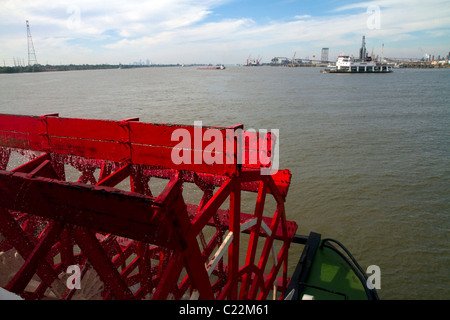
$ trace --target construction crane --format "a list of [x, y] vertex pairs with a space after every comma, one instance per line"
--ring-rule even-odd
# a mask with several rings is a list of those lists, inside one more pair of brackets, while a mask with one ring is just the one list
[[291, 60], [290, 66], [292, 67], [296, 66], [295, 60], [296, 52], [295, 52]]

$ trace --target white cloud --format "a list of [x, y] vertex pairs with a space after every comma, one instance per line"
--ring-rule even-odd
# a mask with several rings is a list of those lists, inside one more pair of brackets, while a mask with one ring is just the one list
[[[114, 63], [119, 59], [123, 62], [146, 57], [157, 63], [170, 63], [169, 59], [186, 55], [186, 62], [199, 62], [200, 58], [221, 59], [228, 56], [229, 61], [216, 61], [226, 63], [242, 63], [249, 53], [259, 54], [290, 55], [298, 49], [297, 57], [308, 54], [323, 47], [330, 47], [331, 51], [352, 50], [356, 53], [361, 36], [365, 34], [371, 43], [378, 46], [384, 43], [389, 47], [411, 45], [412, 40], [417, 41], [417, 47], [421, 46], [422, 36], [448, 38], [450, 27], [450, 5], [448, 0], [409, 1], [397, 0], [363, 1], [338, 7], [322, 16], [298, 15], [292, 12], [292, 21], [272, 21], [260, 24], [240, 12], [240, 18], [233, 19], [225, 18], [213, 21], [221, 5], [232, 0], [168, 0], [160, 1], [76, 0], [72, 1], [66, 0], [56, 2], [45, 0], [0, 0], [0, 35], [4, 44], [0, 49], [0, 57], [16, 55], [22, 51], [26, 55], [25, 20], [30, 20], [37, 53], [50, 63], [99, 63], [103, 62]], [[371, 30], [366, 26], [369, 15], [367, 8], [371, 6], [378, 6], [380, 10], [380, 28]], [[69, 57], [78, 61], [65, 61], [69, 51], [74, 53]]]
[[298, 15], [294, 16], [295, 19], [299, 19], [299, 20], [303, 19], [307, 19], [313, 17], [310, 15]]

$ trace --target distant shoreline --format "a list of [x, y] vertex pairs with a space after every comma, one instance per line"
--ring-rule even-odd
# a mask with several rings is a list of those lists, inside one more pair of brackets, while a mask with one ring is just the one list
[[[208, 66], [208, 64], [190, 64], [186, 65], [178, 64], [163, 64], [141, 65], [137, 65], [133, 64], [129, 65], [115, 65], [105, 64], [91, 65], [87, 64], [79, 65], [69, 64], [71, 65], [45, 65], [23, 66], [18, 66], [12, 67], [10, 66], [0, 67], [0, 74], [30, 73], [37, 72], [46, 72], [69, 71], [92, 70], [122, 69], [150, 68], [159, 67], [189, 67]], [[450, 68], [450, 65], [411, 64], [409, 65], [400, 65], [399, 69], [441, 69]], [[296, 65], [292, 67], [324, 67], [321, 65], [305, 64], [303, 65]], [[285, 67], [290, 65], [261, 64], [261, 66]]]
[[86, 70], [94, 70], [117, 69], [128, 69], [141, 68], [164, 67], [179, 67], [183, 65], [179, 64], [155, 65], [113, 65], [107, 64], [91, 65], [87, 64], [79, 65], [69, 64], [71, 65], [43, 65], [25, 66], [5, 67], [0, 67], [0, 74], [22, 73], [43, 72], [69, 71]]

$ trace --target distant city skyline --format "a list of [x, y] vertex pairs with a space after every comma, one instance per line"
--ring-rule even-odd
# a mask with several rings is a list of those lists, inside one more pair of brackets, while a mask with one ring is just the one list
[[125, 1], [111, 0], [107, 1], [65, 0], [56, 2], [37, 0], [32, 2], [20, 0], [0, 0], [0, 40], [0, 64], [9, 66], [27, 61], [27, 36], [25, 20], [29, 21], [37, 58], [39, 64], [127, 64], [141, 61], [145, 64], [190, 64], [203, 63], [244, 64], [249, 57], [258, 58], [264, 63], [270, 62], [273, 57], [292, 57], [295, 53], [297, 58], [321, 58], [322, 48], [329, 48], [329, 60], [334, 59], [341, 54], [358, 56], [362, 36], [366, 36], [367, 52], [380, 55], [384, 43], [383, 56], [395, 58], [420, 58], [428, 56], [445, 57], [450, 50], [450, 4], [448, 0], [410, 1], [396, 0], [366, 1], [351, 0], [343, 1], [328, 0], [319, 2], [288, 0], [274, 1], [258, 0], [205, 0]]

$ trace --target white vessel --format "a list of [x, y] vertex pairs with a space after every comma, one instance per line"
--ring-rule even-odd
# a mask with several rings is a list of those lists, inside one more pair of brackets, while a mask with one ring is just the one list
[[392, 66], [374, 61], [369, 60], [363, 61], [358, 61], [348, 56], [339, 56], [334, 66], [329, 66], [322, 72], [329, 73], [388, 73], [393, 72]]
[[321, 72], [328, 73], [389, 73], [393, 71], [392, 66], [388, 65], [388, 64], [375, 61], [369, 56], [367, 54], [365, 46], [365, 37], [363, 37], [362, 46], [360, 50], [360, 54], [359, 59], [355, 59], [352, 57], [345, 55], [339, 56], [335, 64], [336, 65], [330, 65], [325, 69]]

